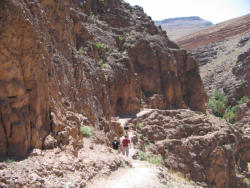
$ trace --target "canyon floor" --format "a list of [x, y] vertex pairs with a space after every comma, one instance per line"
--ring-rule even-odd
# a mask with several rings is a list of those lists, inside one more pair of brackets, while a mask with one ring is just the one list
[[[161, 165], [155, 165], [145, 161], [135, 160], [132, 157], [137, 151], [132, 143], [129, 157], [126, 157], [111, 148], [101, 144], [97, 144], [98, 140], [96, 139], [101, 137], [96, 130], [95, 135], [91, 138], [83, 138], [84, 146], [79, 152], [78, 156], [74, 156], [67, 148], [57, 148], [49, 150], [44, 150], [36, 149], [31, 152], [27, 159], [16, 161], [10, 158], [5, 158], [0, 164], [0, 188], [15, 187], [64, 187], [112, 188], [117, 187], [121, 188], [125, 187], [142, 188], [147, 188], [180, 187], [198, 187], [195, 183], [184, 178], [181, 174], [169, 170]], [[140, 117], [152, 111], [151, 109], [146, 109], [130, 117], [117, 119], [123, 125], [134, 118], [131, 117]], [[134, 131], [130, 130], [129, 133], [129, 138], [133, 137]]]

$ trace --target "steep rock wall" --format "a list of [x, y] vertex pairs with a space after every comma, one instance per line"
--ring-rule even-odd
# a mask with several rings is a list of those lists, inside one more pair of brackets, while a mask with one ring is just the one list
[[162, 102], [167, 109], [176, 108], [189, 108], [200, 111], [205, 111], [206, 96], [200, 77], [197, 63], [184, 51], [179, 49], [175, 44], [168, 40], [165, 32], [155, 26], [151, 18], [146, 15], [140, 7], [130, 7], [130, 5], [119, 0], [113, 0], [101, 2], [96, 0], [61, 0], [57, 1], [43, 0], [37, 1], [13, 0], [9, 1], [1, 1], [0, 10], [0, 74], [0, 156], [9, 156], [25, 157], [31, 148], [51, 148], [57, 146], [72, 145], [71, 149], [77, 153], [77, 149], [81, 147], [80, 125], [93, 125], [102, 129], [105, 123], [111, 133], [112, 128], [109, 122], [112, 116], [119, 113], [134, 113], [140, 109], [139, 98], [147, 99], [156, 94], [162, 95]]

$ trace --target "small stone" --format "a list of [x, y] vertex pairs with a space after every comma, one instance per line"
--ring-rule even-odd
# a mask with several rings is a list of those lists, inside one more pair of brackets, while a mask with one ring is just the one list
[[55, 170], [53, 171], [55, 175], [59, 177], [63, 177], [63, 172], [59, 170]]
[[0, 163], [0, 168], [1, 170], [7, 168], [7, 165], [3, 163]]
[[30, 156], [43, 156], [43, 154], [42, 150], [38, 149], [33, 149], [33, 150], [30, 154]]

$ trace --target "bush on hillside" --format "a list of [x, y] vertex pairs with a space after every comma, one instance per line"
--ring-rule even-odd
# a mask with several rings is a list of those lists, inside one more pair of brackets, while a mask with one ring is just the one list
[[232, 124], [234, 124], [236, 119], [235, 120], [236, 116], [236, 106], [232, 106], [234, 107], [228, 107], [225, 112], [223, 116], [224, 120], [225, 119]]
[[225, 111], [227, 106], [227, 102], [228, 100], [226, 96], [222, 93], [218, 91], [215, 91], [209, 99], [208, 105], [212, 110], [214, 114], [215, 115], [219, 117], [223, 117], [223, 115]]
[[136, 128], [137, 130], [141, 130], [141, 124], [137, 122], [136, 124]]
[[[222, 117], [232, 124], [234, 124], [236, 119], [236, 111], [237, 105], [230, 107], [232, 106], [227, 106], [228, 99], [227, 98], [225, 95], [218, 91], [215, 91], [209, 99], [208, 105], [212, 110], [213, 114], [218, 117]], [[243, 96], [237, 103], [238, 105], [241, 104], [245, 103], [248, 99], [248, 96]]]
[[247, 96], [243, 96], [237, 103], [238, 105], [239, 103], [239, 105], [244, 103], [248, 101], [249, 97]]
[[161, 156], [159, 155], [151, 155], [142, 151], [139, 151], [139, 160], [144, 160], [150, 162], [148, 163], [157, 164], [162, 164], [163, 161]]
[[91, 137], [93, 135], [91, 129], [87, 126], [81, 126], [80, 130], [82, 135], [84, 136], [82, 137]]

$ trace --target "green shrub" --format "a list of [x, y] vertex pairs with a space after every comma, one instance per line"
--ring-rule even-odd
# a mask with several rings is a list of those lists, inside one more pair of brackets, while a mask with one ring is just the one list
[[96, 43], [96, 48], [97, 46], [98, 50], [102, 49], [106, 46], [104, 44], [100, 43]]
[[236, 103], [238, 104], [242, 104], [248, 101], [249, 97], [248, 96], [244, 96]]
[[104, 63], [103, 59], [101, 59], [100, 58], [99, 63], [102, 69], [103, 68], [104, 68], [108, 66], [108, 65]]
[[82, 54], [83, 52], [83, 47], [80, 47], [78, 51], [78, 52]]
[[137, 122], [136, 124], [136, 128], [137, 130], [141, 130], [141, 124]]
[[124, 37], [120, 36], [118, 37], [120, 41], [124, 41]]
[[80, 130], [83, 137], [91, 137], [93, 135], [91, 129], [87, 126], [81, 126]]
[[139, 160], [143, 160], [141, 161], [146, 160], [147, 160], [148, 156], [148, 154], [142, 151], [139, 151]]
[[103, 59], [100, 59], [99, 62], [100, 66], [103, 66], [104, 64], [104, 63]]
[[244, 183], [248, 184], [250, 181], [250, 179], [246, 178], [244, 178], [242, 179], [243, 183]]
[[236, 106], [232, 106], [234, 107], [228, 107], [225, 112], [223, 116], [224, 120], [225, 119], [232, 124], [236, 123], [235, 122], [236, 114]]
[[215, 115], [219, 117], [223, 117], [223, 115], [227, 106], [227, 101], [228, 101], [226, 96], [222, 93], [218, 91], [215, 91], [209, 99], [208, 105], [212, 110], [214, 114]]
[[157, 155], [159, 156], [153, 155], [151, 156], [149, 156], [148, 161], [149, 162], [153, 164], [162, 164], [163, 161], [161, 156]]
[[142, 106], [143, 103], [143, 99], [141, 98], [139, 98], [139, 102]]
[[[231, 107], [226, 105], [228, 101], [226, 96], [218, 91], [215, 91], [209, 99], [208, 105], [212, 110], [213, 114], [218, 117], [222, 117], [228, 121], [229, 123], [234, 124], [236, 120], [236, 110], [237, 106], [236, 105]], [[244, 96], [236, 103], [238, 104], [242, 104], [246, 102], [249, 99], [248, 96]]]
[[92, 10], [90, 10], [90, 16], [93, 20], [94, 16], [94, 12], [93, 14]]
[[99, 2], [104, 2], [104, 0], [99, 0]]
[[146, 153], [142, 151], [139, 151], [139, 160], [143, 160], [142, 161], [144, 160], [149, 162], [153, 164], [162, 164], [163, 161], [161, 156], [157, 155], [151, 155]]

